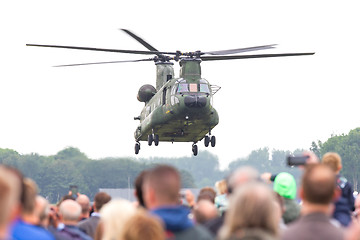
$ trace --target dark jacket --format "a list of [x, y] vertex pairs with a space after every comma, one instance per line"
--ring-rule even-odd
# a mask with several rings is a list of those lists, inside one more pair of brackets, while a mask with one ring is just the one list
[[99, 222], [100, 218], [99, 216], [92, 216], [89, 218], [79, 222], [77, 226], [79, 227], [79, 229], [85, 233], [93, 238], [94, 238], [96, 229]]
[[333, 215], [333, 217], [337, 220], [344, 226], [348, 226], [351, 222], [351, 214], [353, 210], [354, 212], [354, 202], [355, 200], [353, 194], [353, 189], [351, 185], [347, 180], [347, 179], [338, 175], [337, 178], [337, 185], [340, 189], [341, 191], [341, 195], [339, 198], [335, 203], [335, 209]]
[[205, 240], [212, 240], [213, 238], [211, 234], [203, 227], [199, 225], [195, 225], [188, 217], [190, 212], [188, 208], [184, 206], [172, 206], [168, 207], [163, 207], [152, 210], [151, 213], [161, 218], [164, 223], [167, 239], [172, 240], [192, 239]]

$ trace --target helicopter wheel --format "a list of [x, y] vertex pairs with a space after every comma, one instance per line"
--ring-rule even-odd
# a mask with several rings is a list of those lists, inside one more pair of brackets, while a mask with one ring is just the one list
[[193, 144], [192, 147], [192, 151], [194, 156], [197, 156], [198, 152], [198, 148], [196, 144]]
[[151, 146], [153, 141], [154, 141], [153, 135], [151, 134], [149, 135], [148, 136], [148, 145]]
[[159, 135], [155, 134], [153, 135], [153, 139], [155, 146], [158, 146], [159, 142]]
[[204, 143], [205, 147], [208, 147], [210, 142], [210, 137], [209, 136], [205, 136], [204, 139]]
[[135, 154], [138, 154], [140, 150], [140, 143], [138, 142], [136, 142], [135, 147]]
[[211, 136], [210, 143], [211, 141], [211, 146], [214, 147], [215, 147], [216, 143], [216, 139], [215, 136]]

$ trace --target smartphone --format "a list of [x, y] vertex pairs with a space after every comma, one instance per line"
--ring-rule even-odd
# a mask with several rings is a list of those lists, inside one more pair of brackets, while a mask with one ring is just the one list
[[302, 156], [288, 156], [287, 158], [287, 162], [288, 166], [294, 166], [305, 165], [307, 160], [309, 157], [310, 156], [306, 156], [300, 155]]

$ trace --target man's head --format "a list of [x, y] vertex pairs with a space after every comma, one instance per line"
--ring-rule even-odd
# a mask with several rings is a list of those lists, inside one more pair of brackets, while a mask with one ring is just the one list
[[163, 165], [159, 165], [148, 172], [145, 178], [143, 189], [144, 191], [144, 198], [146, 206], [150, 209], [161, 206], [168, 205], [175, 205], [178, 203], [180, 187], [181, 187], [181, 179], [178, 171], [174, 168], [170, 166]]
[[322, 205], [326, 206], [332, 203], [336, 188], [336, 177], [334, 172], [329, 166], [322, 164], [313, 164], [307, 166], [304, 172], [302, 179], [301, 195], [304, 201], [308, 203], [318, 205]]
[[22, 204], [22, 215], [29, 215], [33, 214], [36, 206], [36, 198], [38, 190], [37, 187], [36, 183], [31, 179], [29, 178], [24, 178], [23, 183], [24, 181], [24, 200]]
[[259, 178], [260, 177], [258, 171], [252, 167], [248, 166], [244, 166], [237, 169], [229, 176], [228, 181], [228, 192], [229, 194], [237, 188], [245, 183], [254, 182], [252, 181], [257, 181]]
[[342, 166], [342, 161], [340, 155], [334, 152], [329, 152], [325, 154], [322, 159], [322, 163], [327, 165], [335, 172], [337, 172], [341, 170]]
[[34, 214], [38, 217], [38, 221], [37, 225], [40, 225], [44, 227], [47, 227], [48, 223], [48, 218], [49, 210], [49, 204], [47, 200], [43, 197], [38, 195], [36, 198], [36, 203], [35, 212]]
[[[10, 224], [11, 218], [12, 218], [20, 198], [20, 183], [18, 178], [14, 174], [4, 167], [0, 166], [0, 223], [0, 231], [6, 231], [7, 225]], [[0, 238], [6, 237], [0, 235]]]
[[80, 205], [82, 209], [82, 213], [81, 214], [83, 218], [87, 218], [89, 214], [90, 210], [90, 202], [89, 198], [85, 195], [84, 194], [80, 194], [77, 198], [76, 200]]
[[94, 207], [96, 212], [99, 212], [103, 206], [111, 200], [111, 196], [108, 194], [104, 192], [100, 192], [96, 194], [94, 198]]
[[75, 201], [70, 199], [66, 199], [68, 200], [65, 200], [60, 204], [59, 209], [60, 218], [65, 225], [76, 225], [79, 220], [79, 218], [81, 214], [81, 206]]
[[147, 173], [146, 169], [139, 174], [135, 180], [135, 184], [134, 182], [135, 188], [135, 195], [138, 200], [140, 206], [146, 207], [145, 206], [143, 195], [143, 191], [142, 189], [145, 177]]

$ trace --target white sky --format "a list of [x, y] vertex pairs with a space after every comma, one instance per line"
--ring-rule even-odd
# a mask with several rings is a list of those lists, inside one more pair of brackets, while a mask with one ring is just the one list
[[[308, 0], [302, 1], [196, 1], [192, 0], [176, 1], [43, 1], [9, 0], [0, 2], [1, 41], [0, 102], [1, 111], [0, 130], [0, 147], [13, 149], [23, 154], [34, 152], [44, 155], [52, 155], [68, 146], [77, 147], [91, 158], [135, 156], [133, 133], [139, 122], [132, 119], [138, 116], [143, 106], [136, 98], [137, 90], [145, 83], [155, 84], [155, 67], [152, 62], [53, 68], [52, 65], [89, 62], [136, 59], [149, 56], [28, 47], [24, 47], [26, 43], [49, 44], [141, 50], [145, 48], [118, 29], [126, 27], [142, 37], [157, 49], [164, 51], [210, 51], [269, 44], [280, 44], [275, 50], [260, 51], [255, 53], [316, 52], [315, 56], [209, 62], [202, 63], [202, 77], [223, 88], [214, 96], [214, 104], [220, 116], [220, 123], [212, 132], [217, 138], [217, 147], [206, 149], [219, 156], [222, 167], [236, 158], [247, 156], [252, 150], [262, 147], [290, 150], [297, 148], [309, 148], [311, 142], [318, 139], [324, 141], [333, 134], [347, 133], [351, 129], [359, 127], [359, 76], [360, 36], [358, 32], [360, 20], [359, 1]], [[144, 141], [138, 157], [159, 156], [191, 156], [191, 143], [160, 143], [158, 147], [148, 147]], [[199, 151], [206, 150], [201, 141]], [[177, 75], [179, 67], [176, 63], [175, 70]]]

